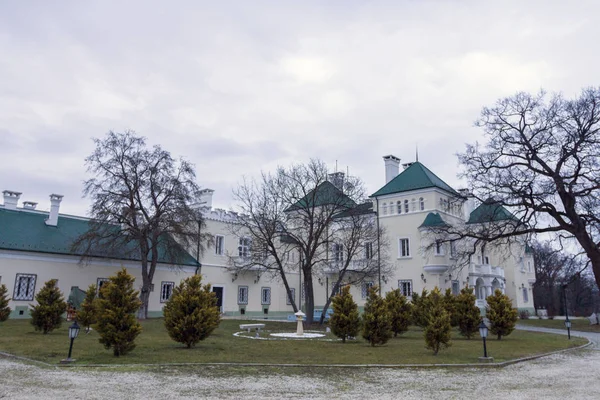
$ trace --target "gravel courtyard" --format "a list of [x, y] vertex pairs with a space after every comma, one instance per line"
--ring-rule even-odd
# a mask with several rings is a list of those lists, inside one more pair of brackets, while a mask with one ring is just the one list
[[595, 347], [551, 356], [498, 369], [356, 369], [328, 368], [308, 370], [284, 369], [280, 370], [255, 368], [230, 370], [219, 367], [197, 367], [173, 368], [156, 371], [113, 372], [109, 370], [65, 369], [48, 369], [0, 358], [0, 399], [162, 399], [195, 398], [255, 399], [266, 398], [346, 398], [471, 399], [596, 399], [600, 390], [600, 351], [598, 334], [585, 334], [597, 343]]

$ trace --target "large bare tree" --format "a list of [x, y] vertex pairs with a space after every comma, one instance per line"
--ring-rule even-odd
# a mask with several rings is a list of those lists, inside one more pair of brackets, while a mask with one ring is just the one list
[[146, 140], [132, 131], [121, 133], [111, 131], [102, 139], [94, 139], [95, 151], [85, 160], [91, 178], [84, 182], [84, 195], [92, 200], [89, 230], [74, 243], [73, 248], [85, 257], [98, 256], [140, 259], [142, 280], [140, 295], [142, 303], [138, 317], [147, 319], [149, 297], [153, 284], [154, 273], [159, 262], [175, 266], [184, 262], [189, 255], [184, 249], [195, 247], [203, 248], [204, 236], [200, 231], [204, 222], [199, 212], [190, 207], [198, 193], [193, 166], [185, 160], [174, 160], [170, 153], [157, 145], [150, 148], [146, 145]]
[[326, 276], [334, 278], [332, 291], [326, 300], [328, 305], [332, 295], [342, 283], [356, 283], [378, 274], [380, 265], [377, 261], [377, 233], [376, 220], [368, 206], [357, 203], [365, 198], [363, 186], [358, 179], [344, 176], [340, 173], [328, 174], [326, 165], [317, 159], [307, 163], [278, 168], [274, 174], [263, 173], [260, 180], [245, 180], [233, 193], [240, 206], [240, 218], [232, 227], [236, 235], [251, 242], [252, 252], [232, 256], [232, 265], [239, 271], [258, 268], [281, 279], [295, 311], [300, 308], [291, 294], [290, 273], [302, 273], [307, 319], [308, 324], [312, 323], [315, 302], [314, 293], [314, 280]]
[[[463, 175], [468, 181], [472, 194], [481, 201], [488, 201], [488, 217], [490, 222], [485, 231], [472, 228], [483, 225], [465, 225], [465, 235], [480, 241], [509, 240], [518, 236], [544, 233], [552, 236], [559, 245], [578, 249], [580, 255], [585, 257], [595, 276], [596, 284], [600, 285], [600, 88], [589, 88], [583, 90], [579, 96], [573, 99], [566, 99], [561, 94], [547, 95], [544, 91], [536, 95], [521, 93], [500, 100], [493, 106], [484, 108], [476, 125], [482, 129], [486, 139], [484, 144], [468, 145], [466, 151], [458, 156], [463, 168]], [[508, 209], [512, 215], [505, 214]]]

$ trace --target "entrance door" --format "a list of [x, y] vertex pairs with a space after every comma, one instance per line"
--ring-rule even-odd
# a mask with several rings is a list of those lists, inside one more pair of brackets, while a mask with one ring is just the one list
[[212, 290], [216, 295], [217, 299], [217, 306], [218, 306], [221, 313], [223, 313], [223, 287], [214, 287], [213, 285]]

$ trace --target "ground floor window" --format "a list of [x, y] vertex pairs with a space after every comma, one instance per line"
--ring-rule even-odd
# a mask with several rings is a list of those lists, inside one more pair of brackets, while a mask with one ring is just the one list
[[101, 288], [110, 280], [107, 278], [97, 278], [97, 295], [101, 294], [100, 293]]
[[452, 294], [455, 295], [459, 295], [460, 291], [460, 286], [459, 281], [455, 280], [453, 281], [452, 282]]
[[523, 288], [522, 290], [523, 294], [523, 300], [526, 304], [528, 301], [528, 290], [527, 288]]
[[362, 298], [365, 299], [368, 297], [369, 289], [375, 284], [372, 282], [364, 282], [362, 285], [362, 291], [361, 289]]
[[293, 300], [295, 300], [295, 288], [290, 288], [290, 292], [286, 298], [286, 303], [287, 305], [291, 305]]
[[271, 302], [271, 288], [269, 287], [265, 287], [261, 288], [261, 304], [264, 305], [269, 305]]
[[22, 274], [18, 273], [20, 274], [16, 274], [15, 286], [13, 296], [13, 300], [31, 301], [34, 297], [37, 275], [33, 274]]
[[403, 295], [406, 297], [408, 297], [412, 296], [413, 287], [412, 284], [412, 280], [399, 280], [398, 283], [398, 287]]
[[167, 282], [163, 281], [161, 284], [161, 297], [160, 299], [161, 303], [167, 302], [170, 298], [171, 298], [174, 286], [174, 282]]
[[248, 286], [239, 286], [238, 289], [238, 304], [243, 305], [247, 305], [248, 303]]

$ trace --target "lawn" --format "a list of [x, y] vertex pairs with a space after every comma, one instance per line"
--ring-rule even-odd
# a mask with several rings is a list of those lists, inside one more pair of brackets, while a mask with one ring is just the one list
[[[523, 325], [539, 327], [559, 329], [566, 330], [563, 319], [559, 320], [539, 319], [528, 319], [526, 320], [519, 320], [518, 323]], [[590, 325], [589, 320], [587, 319], [571, 319], [572, 324], [571, 329], [573, 331], [591, 332], [600, 333], [600, 325]]]
[[[344, 344], [336, 340], [256, 340], [232, 335], [239, 330], [239, 324], [249, 321], [224, 320], [209, 338], [201, 342], [194, 348], [188, 349], [170, 339], [163, 325], [162, 318], [142, 321], [143, 331], [138, 338], [136, 349], [123, 357], [115, 357], [98, 342], [98, 334], [93, 331], [86, 335], [83, 330], [74, 342], [73, 355], [79, 365], [88, 364], [197, 363], [270, 363], [303, 364], [444, 364], [476, 363], [482, 354], [482, 342], [479, 336], [468, 341], [453, 331], [452, 346], [435, 356], [425, 346], [422, 331], [415, 327], [400, 337], [392, 339], [384, 346], [374, 348], [361, 338]], [[0, 351], [51, 363], [57, 363], [66, 356], [69, 343], [66, 323], [58, 330], [46, 335], [34, 331], [28, 320], [9, 320], [0, 324]], [[520, 331], [516, 331], [500, 341], [490, 338], [488, 342], [488, 352], [497, 362], [581, 345], [588, 341], [577, 338], [568, 341], [564, 336]], [[295, 331], [295, 324], [280, 322], [265, 321], [267, 331], [261, 335], [266, 338], [270, 332]]]

